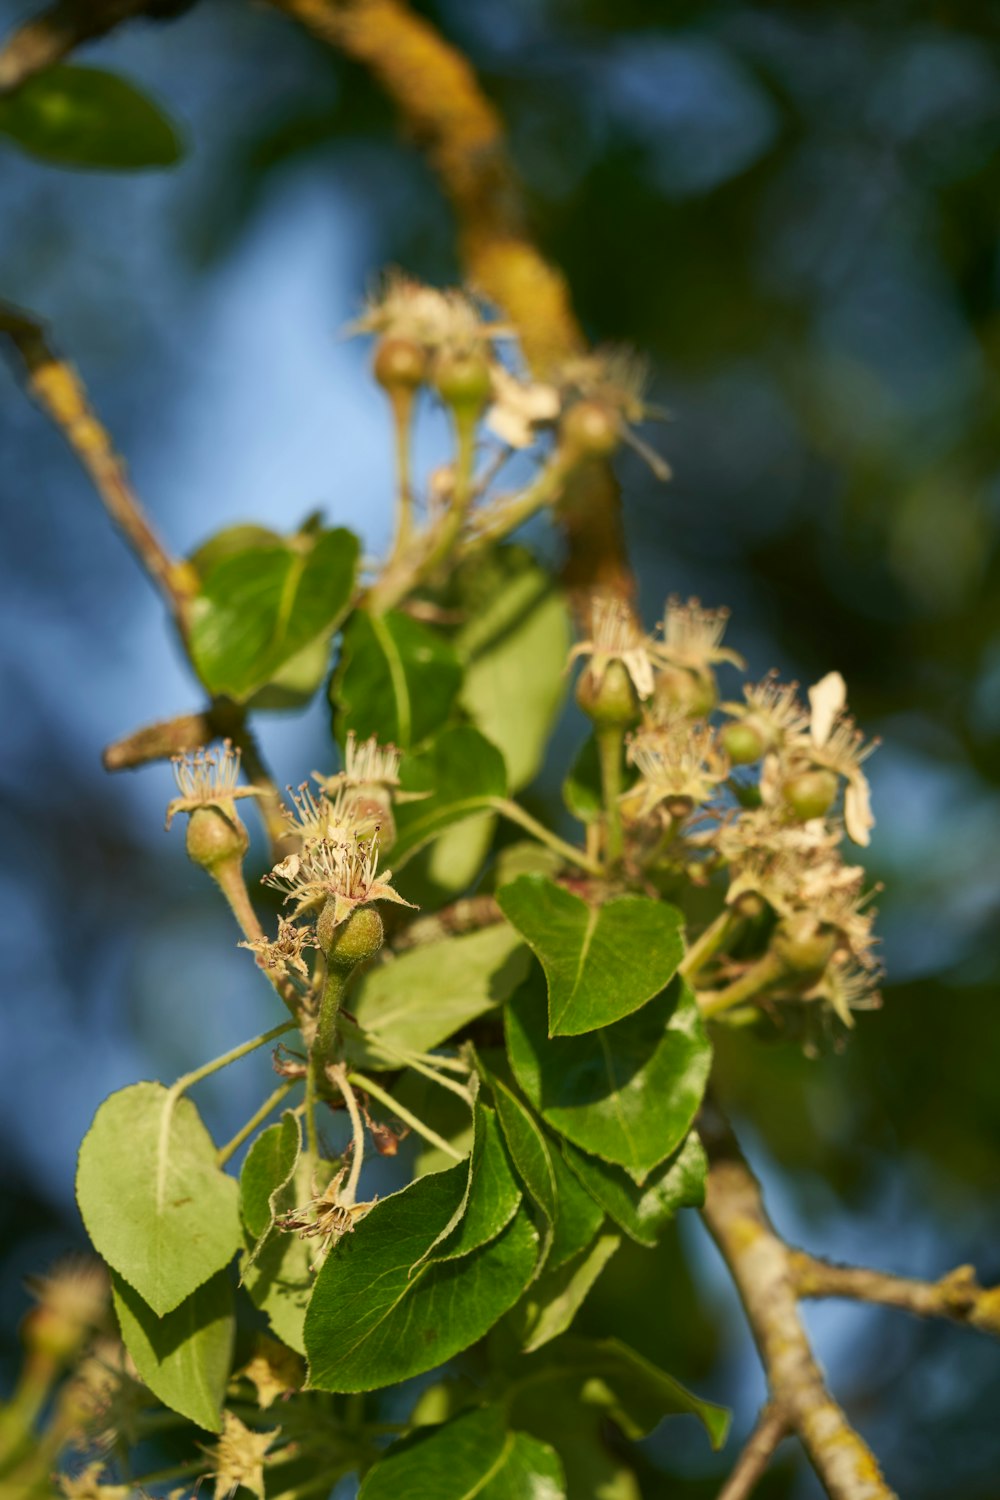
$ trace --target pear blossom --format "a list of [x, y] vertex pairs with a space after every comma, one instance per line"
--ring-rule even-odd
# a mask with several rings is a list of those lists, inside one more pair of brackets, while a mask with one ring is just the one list
[[591, 637], [575, 645], [569, 653], [569, 664], [582, 655], [590, 658], [589, 669], [595, 688], [599, 689], [612, 662], [619, 661], [624, 666], [640, 699], [651, 697], [654, 687], [653, 667], [643, 635], [630, 608], [619, 596], [610, 594], [599, 594], [593, 599], [591, 614]]

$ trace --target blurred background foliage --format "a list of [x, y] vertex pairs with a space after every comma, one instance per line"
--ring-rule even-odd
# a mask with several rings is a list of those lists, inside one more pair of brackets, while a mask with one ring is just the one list
[[[760, 674], [773, 665], [806, 683], [839, 666], [861, 723], [884, 742], [871, 767], [879, 821], [868, 863], [881, 895], [887, 1003], [838, 1050], [824, 1037], [720, 1038], [717, 1077], [783, 1232], [826, 1254], [926, 1276], [974, 1260], [984, 1282], [1000, 1279], [1000, 855], [1000, 47], [1000, 10], [993, 3], [751, 3], [636, 0], [445, 0], [421, 6], [470, 55], [507, 120], [539, 241], [567, 271], [588, 335], [648, 353], [652, 396], [671, 416], [654, 438], [676, 473], [665, 488], [632, 456], [621, 461], [629, 537], [648, 623], [670, 591], [733, 607], [731, 639]], [[376, 551], [387, 542], [390, 457], [384, 415], [361, 348], [339, 338], [377, 268], [391, 262], [436, 283], [458, 276], [450, 221], [430, 175], [369, 80], [262, 7], [214, 0], [165, 25], [135, 22], [81, 58], [126, 75], [163, 104], [187, 142], [179, 167], [138, 176], [58, 171], [0, 146], [0, 294], [40, 313], [81, 368], [163, 533], [184, 552], [226, 522], [248, 519], [289, 529], [317, 505]], [[238, 960], [227, 923], [159, 823], [170, 780], [162, 767], [109, 782], [98, 759], [107, 739], [198, 701], [164, 632], [160, 609], [59, 440], [0, 370], [0, 703], [0, 908], [5, 974], [0, 1071], [3, 1376], [11, 1380], [25, 1275], [83, 1240], [71, 1193], [76, 1145], [101, 1097], [137, 1077], [170, 1077], [269, 1023], [269, 995]], [[974, 1334], [836, 1304], [806, 1309], [819, 1352], [848, 1408], [909, 1500], [983, 1500], [1000, 1495], [1000, 1353]], [[582, 1315], [587, 1332], [614, 1330], [703, 1391], [735, 1405], [737, 1434], [748, 1429], [763, 1388], [739, 1310], [701, 1226], [692, 1217], [657, 1253], [624, 1247]], [[721, 1468], [695, 1432], [673, 1423], [643, 1445], [645, 1495], [712, 1496]], [[303, 716], [268, 720], [263, 738], [282, 782], [330, 763], [327, 717], [320, 703]], [[208, 1091], [208, 1119], [224, 1136], [250, 1113], [258, 1085], [250, 1062]], [[533, 801], [550, 808], [559, 765], [583, 732], [568, 712]], [[813, 1497], [815, 1480], [787, 1457], [760, 1494]], [[4, 32], [30, 8], [0, 0]]]

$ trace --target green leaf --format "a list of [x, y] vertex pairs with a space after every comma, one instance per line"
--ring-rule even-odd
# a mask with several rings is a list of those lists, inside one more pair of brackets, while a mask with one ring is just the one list
[[165, 1316], [160, 1318], [120, 1276], [112, 1274], [113, 1301], [123, 1340], [142, 1380], [163, 1404], [211, 1432], [221, 1431], [221, 1412], [230, 1371], [235, 1334], [232, 1290], [226, 1273], [219, 1272]]
[[139, 90], [115, 74], [91, 67], [56, 65], [37, 74], [0, 101], [0, 131], [30, 155], [58, 166], [102, 170], [132, 170], [173, 166], [184, 154], [177, 130], [161, 109]]
[[683, 956], [682, 915], [673, 906], [638, 895], [624, 895], [594, 907], [548, 879], [524, 874], [496, 893], [501, 909], [534, 950], [545, 971], [549, 995], [549, 1035], [574, 1036], [606, 1026], [639, 1009], [671, 981]]
[[588, 1406], [611, 1417], [631, 1440], [647, 1436], [663, 1417], [690, 1414], [699, 1418], [715, 1450], [723, 1446], [731, 1417], [726, 1409], [697, 1397], [677, 1381], [616, 1338], [593, 1340], [566, 1338], [545, 1354], [526, 1362], [521, 1392], [514, 1386], [508, 1406], [512, 1423], [535, 1428], [532, 1413], [541, 1410], [560, 1391], [572, 1391], [578, 1402], [581, 1420]]
[[570, 771], [563, 784], [563, 799], [568, 810], [580, 821], [588, 825], [603, 814], [603, 796], [599, 754], [596, 738], [592, 733], [577, 753]]
[[419, 799], [398, 806], [396, 810], [397, 839], [392, 851], [393, 865], [403, 863], [407, 857], [446, 828], [467, 818], [492, 811], [495, 799], [506, 795], [506, 773], [502, 753], [471, 726], [455, 726], [443, 731], [427, 750], [404, 758], [399, 772], [403, 791], [429, 793]]
[[433, 1249], [432, 1259], [436, 1262], [457, 1258], [468, 1254], [494, 1239], [512, 1219], [522, 1200], [520, 1185], [508, 1158], [494, 1111], [477, 1100], [475, 1108], [475, 1129], [474, 1144], [469, 1163], [467, 1193], [460, 1207], [460, 1216]]
[[449, 1171], [420, 1178], [401, 1191], [380, 1201], [351, 1233], [332, 1247], [319, 1273], [306, 1316], [305, 1339], [313, 1388], [348, 1393], [379, 1388], [431, 1369], [478, 1340], [517, 1301], [533, 1272], [537, 1255], [537, 1237], [522, 1207], [495, 1240], [462, 1258], [441, 1263], [419, 1262], [450, 1222], [466, 1187], [467, 1171], [463, 1164]]
[[352, 994], [351, 1009], [358, 1022], [374, 1041], [351, 1043], [351, 1055], [383, 1069], [399, 1067], [399, 1059], [378, 1050], [377, 1039], [382, 1038], [388, 1046], [418, 1052], [430, 1051], [466, 1025], [503, 1005], [526, 976], [531, 957], [518, 936], [507, 924], [500, 922], [489, 928], [412, 949], [368, 972]]
[[501, 1409], [480, 1408], [394, 1444], [366, 1475], [358, 1500], [474, 1500], [563, 1500], [565, 1493], [562, 1465], [554, 1449], [536, 1439], [507, 1429]]
[[302, 1239], [298, 1233], [288, 1231], [274, 1234], [267, 1238], [251, 1262], [249, 1247], [246, 1258], [241, 1262], [241, 1281], [255, 1306], [265, 1314], [275, 1336], [299, 1354], [305, 1354], [304, 1323], [314, 1281], [311, 1264], [319, 1249], [316, 1241]]
[[558, 1144], [552, 1138], [546, 1137], [556, 1182], [558, 1209], [553, 1240], [546, 1264], [546, 1273], [554, 1271], [581, 1252], [593, 1239], [604, 1220], [604, 1213], [596, 1200], [581, 1184], [568, 1167]]
[[269, 1232], [282, 1206], [279, 1201], [283, 1192], [292, 1181], [299, 1155], [301, 1140], [298, 1119], [292, 1111], [285, 1111], [280, 1122], [262, 1131], [251, 1147], [244, 1162], [240, 1177], [241, 1212], [244, 1224], [251, 1237], [258, 1242]]
[[678, 975], [657, 999], [613, 1025], [581, 1036], [549, 1038], [546, 1029], [544, 983], [541, 970], [537, 966], [504, 1010], [508, 1052], [512, 1068], [528, 1100], [554, 1129], [593, 1155], [623, 1166], [640, 1185], [652, 1169], [678, 1148], [691, 1125], [705, 1089], [710, 1066], [711, 1050], [694, 996]]
[[331, 684], [331, 695], [336, 711], [336, 734], [342, 744], [351, 729], [361, 740], [373, 735], [406, 750], [420, 744], [446, 722], [462, 679], [461, 661], [450, 642], [443, 636], [405, 613], [394, 611], [379, 616], [358, 609], [344, 632], [340, 662]]
[[224, 557], [208, 570], [190, 613], [190, 653], [197, 673], [208, 690], [243, 702], [279, 677], [282, 672], [316, 645], [328, 642], [351, 604], [358, 553], [357, 539], [345, 528], [318, 532], [304, 531], [274, 547], [256, 544]]
[[237, 1184], [216, 1165], [216, 1149], [192, 1102], [153, 1082], [140, 1082], [112, 1095], [100, 1107], [80, 1149], [77, 1177], [77, 1196], [83, 1220], [95, 1248], [160, 1317], [169, 1312], [230, 1261], [242, 1242]]
[[570, 1168], [592, 1197], [631, 1238], [648, 1248], [656, 1245], [666, 1225], [681, 1208], [700, 1206], [704, 1199], [707, 1159], [697, 1134], [692, 1130], [678, 1150], [652, 1172], [640, 1188], [619, 1168], [578, 1151], [567, 1142], [563, 1141], [563, 1153]]
[[545, 1271], [529, 1290], [522, 1311], [522, 1346], [526, 1352], [533, 1352], [567, 1330], [599, 1276], [621, 1243], [620, 1237], [609, 1232], [599, 1236], [591, 1247], [559, 1268]]
[[530, 1111], [500, 1079], [485, 1073], [491, 1088], [504, 1137], [516, 1170], [546, 1222], [537, 1270], [544, 1264], [551, 1246], [558, 1210], [557, 1185], [552, 1159], [541, 1127]]
[[485, 564], [478, 567], [475, 581], [458, 578], [457, 585], [470, 620], [456, 636], [456, 646], [467, 662], [460, 701], [474, 723], [503, 752], [512, 792], [532, 781], [541, 766], [556, 715], [566, 690], [565, 666], [570, 643], [570, 625], [566, 605], [549, 576], [523, 548], [507, 547], [493, 550]]

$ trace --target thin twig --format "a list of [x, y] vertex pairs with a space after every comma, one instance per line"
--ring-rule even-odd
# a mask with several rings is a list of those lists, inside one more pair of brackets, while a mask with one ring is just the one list
[[5, 336], [19, 356], [19, 364], [27, 390], [60, 430], [91, 479], [108, 512], [163, 595], [184, 634], [186, 608], [197, 584], [189, 565], [173, 559], [154, 530], [126, 476], [125, 464], [115, 451], [108, 434], [91, 407], [85, 387], [73, 366], [53, 352], [41, 323], [25, 311], [0, 302], [0, 335]]
[[757, 1423], [748, 1438], [731, 1473], [716, 1500], [747, 1500], [766, 1470], [774, 1453], [788, 1432], [788, 1422], [776, 1407], [768, 1404], [762, 1410]]
[[0, 94], [19, 87], [33, 76], [65, 58], [79, 46], [104, 35], [122, 23], [153, 7], [149, 0], [59, 0], [54, 4], [15, 29], [0, 49]]
[[979, 1285], [974, 1268], [968, 1265], [960, 1266], [935, 1282], [916, 1280], [864, 1267], [835, 1265], [805, 1252], [794, 1250], [790, 1252], [790, 1268], [799, 1298], [842, 1298], [896, 1308], [917, 1316], [942, 1318], [1000, 1337], [1000, 1286], [985, 1289]]

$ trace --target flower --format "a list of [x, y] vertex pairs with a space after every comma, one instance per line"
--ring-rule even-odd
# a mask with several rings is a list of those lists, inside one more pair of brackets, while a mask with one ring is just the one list
[[813, 763], [831, 770], [845, 779], [844, 822], [848, 835], [854, 843], [866, 847], [870, 841], [870, 831], [875, 822], [871, 809], [869, 785], [860, 765], [877, 747], [877, 742], [863, 743], [863, 736], [846, 712], [846, 686], [840, 672], [831, 672], [809, 689], [811, 716], [809, 740], [802, 743], [803, 752]]
[[797, 695], [797, 683], [783, 684], [777, 681], [776, 674], [771, 673], [758, 684], [743, 686], [745, 704], [725, 703], [721, 706], [725, 712], [739, 720], [758, 734], [765, 749], [781, 747], [790, 739], [803, 734], [809, 722], [803, 706]]
[[386, 276], [379, 291], [369, 296], [361, 315], [350, 327], [349, 332], [377, 333], [390, 338], [408, 339], [429, 349], [436, 349], [446, 345], [466, 347], [482, 340], [492, 329], [484, 323], [474, 301], [459, 289], [442, 290], [425, 285], [395, 270]]
[[208, 1450], [215, 1466], [210, 1472], [215, 1479], [214, 1500], [227, 1500], [241, 1485], [260, 1499], [264, 1500], [264, 1459], [280, 1433], [280, 1428], [258, 1432], [247, 1427], [231, 1411], [223, 1411], [223, 1431], [214, 1447]]
[[67, 1475], [57, 1475], [56, 1479], [64, 1500], [128, 1500], [133, 1491], [130, 1485], [113, 1485], [100, 1483], [106, 1466], [103, 1458], [91, 1463], [75, 1479]]
[[302, 954], [303, 947], [315, 947], [315, 942], [309, 929], [296, 926], [294, 922], [280, 916], [277, 936], [273, 941], [263, 937], [253, 940], [240, 942], [238, 946], [253, 951], [257, 956], [257, 965], [269, 973], [279, 975], [287, 973], [306, 982], [309, 977], [309, 968]]
[[863, 966], [847, 958], [835, 955], [816, 985], [806, 992], [803, 998], [825, 1000], [845, 1026], [853, 1027], [853, 1010], [877, 1009], [881, 1003], [881, 996], [877, 986], [878, 973], [868, 966]]
[[377, 1200], [359, 1203], [351, 1202], [342, 1196], [342, 1184], [349, 1170], [345, 1165], [334, 1176], [323, 1193], [316, 1196], [301, 1208], [283, 1216], [278, 1222], [281, 1229], [298, 1232], [301, 1239], [319, 1238], [323, 1241], [322, 1254], [346, 1234], [353, 1232], [356, 1223], [374, 1207]]
[[359, 743], [354, 731], [348, 731], [344, 752], [344, 767], [342, 771], [326, 779], [317, 777], [330, 791], [339, 786], [362, 788], [377, 786], [388, 788], [398, 787], [401, 751], [392, 744], [380, 745], [375, 734]]
[[227, 738], [218, 752], [201, 747], [194, 752], [172, 756], [172, 769], [180, 795], [168, 804], [165, 827], [169, 828], [175, 815], [181, 811], [191, 813], [202, 807], [215, 806], [229, 819], [235, 819], [235, 799], [262, 795], [257, 788], [237, 785], [240, 771], [241, 753]]
[[624, 666], [640, 699], [649, 698], [654, 688], [653, 669], [642, 633], [631, 610], [619, 596], [610, 594], [597, 594], [591, 603], [591, 638], [575, 645], [569, 653], [568, 663], [581, 656], [590, 656], [589, 671], [595, 691], [599, 690], [611, 663], [618, 660]]
[[671, 467], [630, 429], [635, 425], [663, 413], [647, 404], [645, 394], [648, 383], [648, 364], [628, 348], [607, 347], [572, 357], [563, 363], [558, 374], [564, 405], [572, 413], [574, 398], [596, 405], [605, 412], [614, 425], [619, 439], [627, 444], [645, 460], [656, 477], [665, 481], [671, 477]]
[[301, 1361], [288, 1347], [266, 1335], [260, 1335], [255, 1353], [240, 1373], [256, 1387], [258, 1403], [261, 1409], [268, 1409], [278, 1397], [283, 1397], [300, 1388], [302, 1381]]
[[391, 870], [377, 874], [378, 854], [378, 836], [367, 838], [355, 835], [349, 842], [339, 843], [326, 839], [306, 843], [300, 853], [288, 856], [263, 877], [263, 883], [285, 893], [284, 902], [295, 901], [292, 917], [323, 906], [331, 899], [334, 903], [334, 921], [337, 926], [357, 907], [384, 899], [411, 907], [391, 886]]
[[282, 811], [291, 833], [305, 842], [329, 841], [342, 844], [354, 836], [370, 836], [377, 831], [377, 820], [372, 818], [366, 810], [359, 807], [357, 798], [342, 781], [331, 798], [324, 789], [315, 795], [305, 782], [296, 789], [286, 788], [293, 807]]
[[559, 391], [553, 386], [539, 382], [521, 381], [499, 364], [494, 364], [491, 373], [493, 400], [486, 414], [486, 424], [494, 434], [510, 447], [520, 449], [530, 447], [537, 438], [536, 427], [540, 424], [554, 421], [559, 414], [560, 404]]
[[628, 759], [639, 771], [640, 783], [624, 794], [636, 820], [648, 817], [661, 803], [675, 799], [697, 805], [710, 799], [719, 783], [726, 779], [729, 769], [728, 762], [715, 743], [714, 732], [710, 726], [693, 722], [680, 713], [675, 714], [639, 732], [628, 745]]
[[704, 610], [696, 597], [683, 604], [676, 596], [668, 599], [663, 622], [663, 639], [650, 639], [647, 648], [651, 657], [656, 661], [702, 673], [714, 663], [726, 661], [740, 668], [745, 667], [744, 659], [737, 653], [720, 645], [729, 617], [728, 609]]

